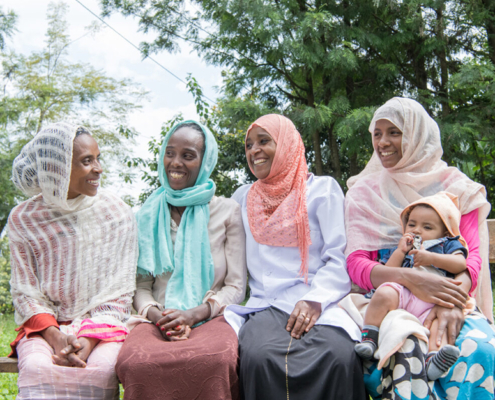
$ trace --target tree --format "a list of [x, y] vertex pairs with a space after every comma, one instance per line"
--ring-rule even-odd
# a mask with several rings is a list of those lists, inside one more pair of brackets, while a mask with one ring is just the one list
[[[495, 0], [414, 0], [408, 1], [338, 0], [197, 0], [193, 2], [197, 14], [187, 10], [185, 1], [101, 0], [104, 15], [115, 11], [138, 18], [142, 30], [157, 35], [153, 41], [142, 44], [143, 55], [162, 50], [177, 51], [181, 40], [189, 42], [206, 61], [225, 68], [221, 98], [209, 117], [221, 137], [240, 136], [254, 119], [266, 112], [283, 113], [293, 120], [303, 136], [310, 169], [315, 173], [333, 175], [344, 187], [348, 177], [359, 172], [371, 155], [371, 144], [367, 126], [376, 107], [395, 95], [412, 97], [421, 102], [441, 126], [446, 161], [462, 170], [488, 187], [490, 199], [493, 194], [494, 156], [491, 144], [495, 140], [493, 114], [494, 98], [492, 88], [495, 57]], [[230, 162], [234, 170], [241, 156]], [[222, 151], [220, 164], [225, 161], [227, 152]]]
[[[105, 173], [115, 175], [117, 170], [122, 175], [126, 173], [121, 167], [123, 158], [129, 153], [129, 148], [136, 131], [128, 124], [128, 115], [134, 110], [139, 109], [146, 92], [128, 79], [118, 80], [107, 76], [101, 71], [96, 70], [88, 64], [72, 63], [68, 61], [67, 50], [71, 43], [67, 30], [65, 15], [67, 11], [67, 5], [63, 3], [50, 3], [47, 15], [49, 24], [46, 36], [46, 47], [42, 50], [26, 56], [10, 51], [0, 53], [1, 62], [2, 94], [0, 101], [0, 183], [2, 190], [0, 205], [0, 232], [4, 229], [9, 211], [23, 196], [15, 190], [10, 180], [12, 161], [25, 143], [47, 123], [63, 120], [68, 120], [88, 127], [96, 137], [106, 164]], [[118, 162], [119, 168], [112, 168], [112, 163]]]
[[15, 29], [15, 25], [17, 17], [15, 13], [11, 10], [4, 12], [1, 6], [0, 9], [0, 50], [3, 50], [5, 46], [5, 37], [11, 37]]

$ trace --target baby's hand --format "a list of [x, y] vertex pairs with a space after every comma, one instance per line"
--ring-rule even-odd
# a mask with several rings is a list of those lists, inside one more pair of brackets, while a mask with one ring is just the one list
[[403, 235], [403, 236], [400, 240], [398, 245], [398, 249], [405, 254], [410, 251], [413, 247], [413, 245], [414, 235], [411, 233], [407, 233]]
[[428, 266], [433, 264], [432, 255], [433, 253], [426, 250], [424, 250], [424, 246], [422, 245], [420, 250], [411, 250], [409, 254], [414, 256], [414, 267], [424, 266]]

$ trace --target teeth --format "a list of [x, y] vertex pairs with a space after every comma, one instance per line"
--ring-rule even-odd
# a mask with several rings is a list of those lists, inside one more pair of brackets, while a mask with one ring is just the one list
[[178, 173], [172, 172], [171, 171], [170, 176], [174, 179], [181, 179], [185, 174]]
[[382, 152], [382, 154], [381, 152], [382, 156], [388, 156], [393, 154], [396, 152]]
[[256, 165], [261, 164], [267, 161], [266, 159], [257, 159], [256, 161], [255, 159], [253, 164]]
[[96, 180], [88, 180], [87, 182], [94, 185], [98, 184], [100, 183]]

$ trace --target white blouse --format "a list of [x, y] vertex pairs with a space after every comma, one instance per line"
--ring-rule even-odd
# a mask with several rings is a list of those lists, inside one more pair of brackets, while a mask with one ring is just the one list
[[251, 185], [244, 185], [235, 192], [233, 198], [241, 204], [242, 215], [246, 236], [247, 264], [250, 276], [249, 281], [251, 296], [245, 307], [235, 305], [227, 307], [224, 316], [237, 333], [245, 320], [245, 315], [272, 306], [289, 314], [293, 311], [296, 303], [301, 300], [312, 301], [321, 303], [322, 313], [316, 325], [330, 325], [343, 328], [353, 340], [360, 340], [361, 333], [358, 327], [345, 311], [338, 306], [338, 302], [350, 292], [351, 282], [347, 272], [344, 254], [346, 243], [344, 220], [344, 196], [338, 183], [332, 177], [317, 177], [309, 173], [307, 183], [307, 205], [312, 245], [309, 248], [308, 269], [308, 285], [304, 281], [304, 277], [299, 276], [301, 261], [299, 247], [278, 247], [259, 244], [254, 239], [250, 231], [246, 205], [247, 195]]
[[[203, 303], [209, 302], [211, 308], [211, 318], [223, 313], [226, 306], [232, 304], [238, 304], [244, 300], [246, 287], [246, 266], [245, 237], [239, 205], [234, 200], [215, 196], [209, 204], [210, 212], [210, 219], [208, 225], [211, 252], [214, 264], [214, 283], [203, 299]], [[165, 273], [156, 277], [150, 276], [137, 276], [137, 288], [133, 304], [139, 315], [146, 317], [150, 307], [155, 306], [162, 310], [166, 308], [165, 299], [165, 294], [168, 281], [172, 273]], [[171, 218], [171, 234], [172, 242], [175, 242], [176, 233], [178, 228], [175, 222]]]

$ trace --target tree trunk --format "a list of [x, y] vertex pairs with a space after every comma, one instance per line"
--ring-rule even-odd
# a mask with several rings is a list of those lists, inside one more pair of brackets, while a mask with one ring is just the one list
[[445, 29], [444, 22], [443, 13], [445, 8], [445, 4], [443, 2], [440, 7], [436, 10], [437, 18], [437, 39], [441, 41], [442, 45], [441, 49], [437, 53], [437, 57], [439, 58], [441, 73], [441, 79], [439, 95], [440, 95], [440, 102], [442, 109], [442, 116], [443, 118], [447, 117], [450, 113], [451, 109], [449, 103], [448, 85], [449, 75], [448, 66], [446, 54], [447, 43], [445, 42], [444, 29]]
[[336, 180], [340, 181], [342, 178], [342, 174], [339, 155], [339, 149], [337, 141], [333, 131], [335, 124], [331, 124], [329, 131], [329, 141], [331, 157], [331, 163], [333, 171], [333, 176]]
[[[313, 133], [313, 148], [315, 156], [315, 167], [316, 175], [323, 175], [323, 166], [321, 150], [321, 146], [320, 133], [318, 129], [315, 129]], [[308, 106], [315, 108], [314, 97], [313, 81], [311, 77], [307, 77], [308, 89]]]

